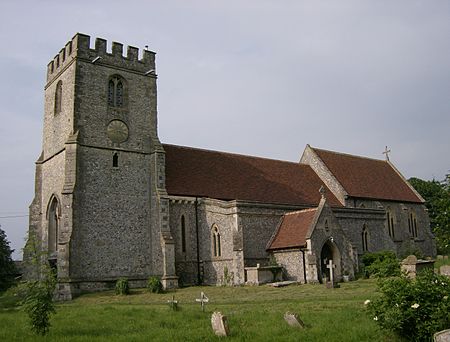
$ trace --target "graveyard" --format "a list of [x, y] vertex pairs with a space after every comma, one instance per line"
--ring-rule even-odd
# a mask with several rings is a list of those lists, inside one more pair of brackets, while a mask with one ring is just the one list
[[[362, 279], [346, 283], [341, 283], [339, 288], [328, 288], [323, 285], [291, 285], [278, 288], [266, 285], [258, 286], [224, 287], [216, 286], [183, 288], [160, 294], [151, 293], [144, 289], [136, 289], [126, 296], [118, 296], [113, 291], [85, 294], [69, 302], [57, 303], [56, 314], [52, 316], [50, 332], [46, 337], [35, 336], [29, 329], [25, 313], [11, 303], [12, 299], [5, 295], [0, 298], [0, 340], [5, 341], [146, 341], [211, 341], [225, 339], [231, 341], [376, 341], [400, 341], [388, 333], [381, 331], [371, 317], [367, 314], [364, 303], [367, 299], [372, 300], [378, 295], [376, 291], [376, 279]], [[214, 312], [219, 312], [226, 317], [229, 333], [228, 337], [216, 337], [211, 326], [211, 317]], [[301, 323], [297, 326], [290, 324], [285, 317], [295, 315]]]

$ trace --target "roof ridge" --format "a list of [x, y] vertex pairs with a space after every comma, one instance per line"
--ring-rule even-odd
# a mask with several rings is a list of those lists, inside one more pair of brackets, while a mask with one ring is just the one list
[[369, 157], [357, 155], [352, 154], [348, 153], [341, 152], [323, 149], [317, 148], [310, 146], [310, 148], [317, 151], [321, 151], [335, 154], [340, 155], [357, 158], [380, 162], [388, 164], [387, 163], [387, 161], [382, 159], [371, 158]]
[[307, 212], [310, 212], [315, 211], [319, 208], [316, 207], [315, 208], [311, 208], [299, 210], [291, 212], [285, 213], [284, 216], [296, 214]]
[[299, 162], [276, 159], [266, 157], [262, 157], [243, 154], [239, 153], [220, 151], [201, 148], [195, 147], [185, 146], [179, 145], [162, 143], [163, 147], [165, 146], [169, 146], [174, 147], [185, 149], [201, 151], [211, 153], [217, 153], [227, 155], [237, 156], [242, 157], [272, 161], [286, 163], [302, 166], [306, 166], [310, 168], [311, 167], [307, 164], [301, 163]]

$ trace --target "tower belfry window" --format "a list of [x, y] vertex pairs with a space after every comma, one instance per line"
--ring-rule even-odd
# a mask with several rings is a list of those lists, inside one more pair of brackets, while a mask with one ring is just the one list
[[113, 76], [109, 81], [108, 84], [108, 105], [112, 107], [120, 107], [118, 108], [124, 107], [124, 83], [123, 79], [117, 76]]
[[112, 161], [113, 167], [117, 168], [118, 166], [118, 155], [119, 154], [115, 153], [113, 155], [113, 163]]
[[61, 80], [57, 83], [55, 92], [54, 109], [54, 113], [55, 115], [60, 113], [61, 112], [62, 104], [62, 82]]

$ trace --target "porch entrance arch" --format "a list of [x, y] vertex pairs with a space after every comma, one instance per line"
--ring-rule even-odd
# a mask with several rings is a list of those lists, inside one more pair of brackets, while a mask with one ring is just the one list
[[330, 278], [330, 272], [329, 265], [329, 261], [332, 260], [334, 276], [335, 281], [341, 279], [341, 255], [338, 248], [334, 242], [332, 238], [331, 238], [325, 242], [322, 248], [321, 252], [320, 265], [321, 275], [320, 280], [322, 281], [325, 277], [329, 282]]

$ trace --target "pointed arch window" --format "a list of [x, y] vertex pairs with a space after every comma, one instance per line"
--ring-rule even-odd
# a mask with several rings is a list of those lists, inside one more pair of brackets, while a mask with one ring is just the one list
[[54, 114], [56, 115], [60, 113], [62, 108], [62, 82], [61, 80], [57, 82], [55, 93], [54, 106]]
[[57, 250], [59, 227], [59, 206], [57, 198], [53, 197], [50, 202], [49, 206], [48, 217], [48, 251], [50, 255], [55, 254]]
[[108, 86], [108, 105], [112, 107], [117, 107], [119, 108], [124, 107], [125, 101], [124, 102], [125, 94], [125, 82], [122, 77], [116, 76], [114, 76], [109, 79]]
[[368, 230], [366, 224], [364, 224], [363, 227], [361, 235], [362, 239], [362, 248], [363, 252], [367, 252], [368, 250], [368, 243], [369, 237]]
[[394, 221], [394, 217], [393, 213], [389, 207], [387, 210], [387, 223], [389, 235], [392, 238], [390, 239], [395, 239], [395, 230]]
[[410, 236], [416, 238], [418, 237], [417, 220], [415, 213], [412, 211], [410, 211], [408, 215], [408, 225]]
[[183, 253], [186, 253], [186, 226], [185, 217], [183, 214], [181, 217], [181, 248]]
[[212, 236], [213, 252], [213, 256], [216, 257], [220, 257], [222, 253], [221, 252], [221, 236], [218, 229], [217, 225], [213, 225], [212, 230]]

